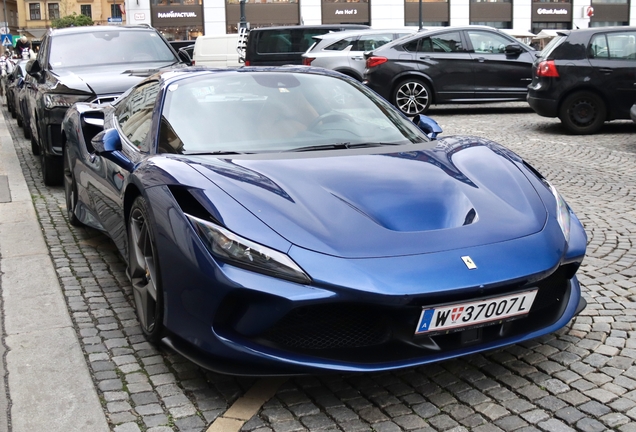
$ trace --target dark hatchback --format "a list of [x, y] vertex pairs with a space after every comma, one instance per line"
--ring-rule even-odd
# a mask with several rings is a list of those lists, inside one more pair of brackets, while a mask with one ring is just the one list
[[30, 134], [35, 145], [35, 153], [41, 156], [43, 181], [48, 185], [62, 184], [63, 175], [62, 156], [61, 123], [68, 108], [77, 102], [107, 103], [113, 101], [122, 93], [159, 69], [177, 65], [181, 62], [177, 54], [159, 32], [148, 26], [90, 26], [50, 30], [44, 37], [37, 58], [26, 64], [27, 75], [25, 86]]
[[532, 64], [536, 57], [534, 50], [506, 34], [490, 27], [467, 26], [432, 30], [419, 33], [385, 45], [366, 54], [365, 84], [391, 102], [405, 114], [411, 116], [426, 112], [431, 104], [489, 102], [526, 100], [527, 86], [531, 82]]
[[535, 112], [544, 117], [558, 117], [569, 132], [576, 134], [590, 134], [599, 131], [605, 121], [630, 118], [630, 109], [636, 100], [636, 27], [609, 27], [605, 28], [593, 28], [560, 32], [543, 51], [534, 66], [532, 83], [529, 87], [528, 102]]

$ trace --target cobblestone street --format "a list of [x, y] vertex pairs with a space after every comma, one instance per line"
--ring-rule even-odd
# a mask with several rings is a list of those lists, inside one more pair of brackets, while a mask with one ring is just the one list
[[[253, 432], [334, 431], [354, 432], [511, 431], [636, 431], [636, 248], [636, 125], [626, 121], [608, 123], [598, 136], [567, 136], [557, 120], [538, 117], [524, 102], [492, 106], [446, 107], [433, 109], [428, 113], [441, 124], [445, 136], [462, 134], [482, 136], [506, 145], [533, 165], [556, 186], [585, 225], [589, 244], [586, 258], [578, 274], [589, 306], [563, 330], [541, 339], [495, 351], [426, 366], [387, 373], [290, 377], [241, 430]], [[64, 189], [43, 186], [39, 161], [32, 155], [30, 143], [4, 108], [3, 113], [14, 140], [20, 161], [81, 346], [112, 430], [119, 432], [203, 431], [259, 380], [255, 378], [236, 378], [205, 371], [165, 348], [147, 343], [137, 322], [124, 263], [109, 239], [93, 229], [72, 227], [66, 219]]]

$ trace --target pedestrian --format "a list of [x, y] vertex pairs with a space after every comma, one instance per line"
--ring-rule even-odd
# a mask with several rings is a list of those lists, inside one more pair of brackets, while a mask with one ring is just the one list
[[25, 59], [29, 59], [32, 47], [31, 43], [26, 36], [22, 35], [16, 43], [15, 48], [16, 52], [20, 58]]

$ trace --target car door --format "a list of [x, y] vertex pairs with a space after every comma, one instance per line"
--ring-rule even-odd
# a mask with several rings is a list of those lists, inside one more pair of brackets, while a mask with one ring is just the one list
[[[532, 82], [532, 64], [534, 60], [534, 56], [513, 39], [494, 31], [482, 30], [466, 30], [465, 34], [471, 46], [471, 51], [470, 55], [473, 60], [475, 91], [475, 99], [516, 99], [525, 100], [527, 92], [527, 86]], [[504, 49], [511, 44], [518, 44], [522, 50], [520, 54], [507, 54]]]
[[608, 105], [610, 118], [619, 118], [628, 119], [631, 106], [636, 102], [636, 31], [623, 31], [617, 32], [595, 34], [591, 39], [588, 51], [589, 60], [593, 70], [593, 79], [596, 87], [604, 93], [605, 99], [612, 102]]
[[126, 97], [118, 102], [114, 114], [115, 118], [114, 122], [121, 138], [122, 146], [120, 153], [121, 158], [108, 157], [97, 155], [89, 160], [88, 165], [90, 176], [87, 187], [91, 202], [102, 226], [118, 246], [122, 244], [125, 233], [125, 224], [123, 212], [123, 202], [124, 186], [130, 173], [129, 168], [120, 161], [127, 160], [135, 163], [145, 158], [149, 153], [150, 146], [147, 139], [152, 125], [152, 116], [160, 86], [159, 82], [151, 81], [137, 87]]
[[465, 42], [462, 38], [460, 31], [450, 31], [422, 37], [419, 41], [417, 52], [418, 70], [429, 77], [433, 85], [434, 101], [439, 102], [453, 100], [459, 101], [472, 99], [474, 94], [474, 83], [472, 59], [466, 48]]

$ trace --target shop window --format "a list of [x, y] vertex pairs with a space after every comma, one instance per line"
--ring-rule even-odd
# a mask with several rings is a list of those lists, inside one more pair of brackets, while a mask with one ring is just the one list
[[92, 12], [91, 5], [80, 5], [80, 8], [81, 14], [86, 16], [90, 18], [92, 18]]
[[594, 21], [590, 22], [590, 27], [603, 27], [622, 26], [628, 26], [630, 22], [615, 22], [603, 21], [597, 22]]
[[471, 21], [470, 24], [473, 25], [479, 25], [492, 27], [500, 29], [511, 29], [512, 27], [511, 22], [509, 21], [495, 21], [491, 22], [479, 21]]
[[29, 3], [30, 20], [41, 20], [41, 16], [40, 3]]
[[548, 29], [552, 30], [571, 29], [571, 23], [565, 22], [532, 22], [532, 33], [538, 34], [542, 30]]
[[48, 19], [51, 20], [58, 19], [60, 18], [60, 14], [59, 5], [58, 3], [49, 3], [48, 6]]

